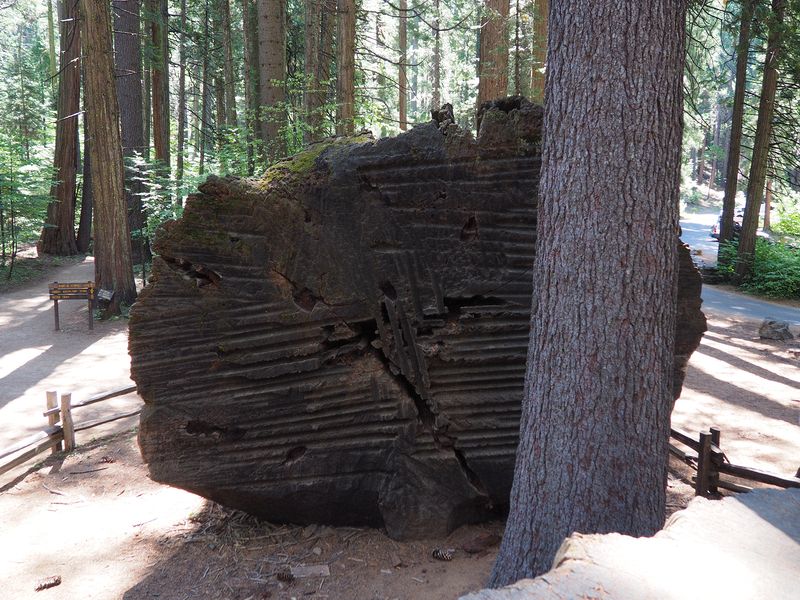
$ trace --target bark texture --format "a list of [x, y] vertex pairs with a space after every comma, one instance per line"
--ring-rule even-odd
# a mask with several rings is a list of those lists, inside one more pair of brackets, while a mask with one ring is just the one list
[[407, 0], [399, 0], [398, 47], [399, 45], [398, 84], [398, 95], [399, 127], [402, 132], [408, 129], [407, 106], [408, 82], [407, 71], [407, 64], [408, 60], [407, 53], [408, 42], [407, 37], [407, 21], [408, 15]]
[[769, 143], [771, 134], [778, 75], [777, 67], [782, 40], [783, 22], [786, 0], [773, 0], [767, 48], [756, 130], [747, 189], [745, 209], [739, 241], [736, 269], [736, 278], [741, 282], [749, 276], [752, 269], [761, 204], [764, 196], [769, 156]]
[[151, 62], [152, 128], [153, 145], [156, 160], [161, 161], [164, 173], [168, 175], [170, 167], [170, 150], [169, 137], [170, 133], [168, 65], [169, 61], [167, 0], [150, 0], [150, 9], [152, 18], [151, 27], [151, 38], [154, 55]]
[[547, 54], [548, 22], [549, 3], [548, 0], [535, 0], [534, 17], [533, 60], [531, 70], [531, 100], [540, 104], [544, 104], [546, 58]]
[[237, 115], [235, 97], [235, 82], [233, 62], [233, 47], [231, 29], [231, 19], [230, 0], [220, 0], [221, 23], [223, 46], [224, 61], [223, 68], [224, 86], [225, 106], [225, 123], [229, 128], [233, 128], [237, 127]]
[[258, 15], [259, 66], [260, 78], [260, 100], [259, 115], [261, 122], [262, 141], [266, 157], [270, 161], [285, 154], [285, 144], [283, 129], [286, 123], [285, 103], [285, 82], [287, 69], [286, 58], [286, 4], [285, 0], [256, 0]]
[[354, 130], [355, 104], [355, 45], [356, 23], [356, 7], [355, 0], [338, 0], [337, 39], [337, 112], [336, 131], [337, 135], [351, 135]]
[[[139, 442], [153, 478], [278, 521], [384, 526], [393, 537], [430, 537], [488, 515], [507, 504], [513, 470], [530, 319], [531, 275], [536, 228], [541, 108], [519, 101], [486, 111], [478, 140], [449, 122], [423, 124], [398, 137], [376, 141], [349, 138], [318, 145], [270, 169], [260, 180], [210, 178], [188, 202], [182, 220], [169, 225], [157, 240], [152, 282], [133, 309], [130, 324], [132, 375], [144, 400]], [[678, 392], [687, 360], [706, 325], [699, 307], [700, 278], [683, 248], [685, 302], [681, 302], [681, 343], [675, 350], [675, 385]], [[611, 245], [603, 249], [622, 273], [624, 252]]]
[[576, 0], [556, 3], [550, 6], [547, 96], [536, 257], [533, 263], [534, 299], [518, 452], [506, 531], [489, 585], [502, 585], [547, 571], [562, 540], [572, 532], [621, 532], [636, 536], [653, 534], [663, 525], [670, 415], [674, 400], [672, 370], [675, 334], [678, 212], [685, 8], [683, 3], [585, 2]]
[[242, 29], [243, 43], [243, 83], [246, 109], [245, 116], [248, 169], [248, 174], [253, 174], [255, 167], [255, 161], [254, 140], [261, 138], [258, 117], [259, 89], [257, 35], [253, 26], [258, 22], [251, 0], [241, 0], [241, 7], [243, 19]]
[[305, 0], [305, 37], [304, 62], [306, 81], [304, 93], [304, 106], [307, 128], [304, 132], [304, 141], [309, 143], [315, 140], [321, 124], [321, 108], [324, 103], [324, 95], [320, 103], [320, 83], [318, 77], [318, 64], [320, 57], [321, 27], [321, 3], [317, 0]]
[[[140, 11], [140, 0], [118, 0], [113, 2], [114, 12], [114, 57], [116, 69], [116, 86], [121, 118], [121, 129], [123, 157], [132, 157], [136, 154], [142, 155], [144, 148], [143, 97], [141, 59], [141, 45], [139, 33], [141, 28]], [[149, 252], [145, 251], [142, 237], [145, 221], [141, 195], [143, 188], [140, 175], [135, 170], [125, 167], [125, 191], [130, 231], [139, 233], [131, 241], [132, 253], [140, 260], [148, 258]]]
[[477, 106], [481, 106], [484, 102], [505, 96], [508, 85], [508, 21], [510, 5], [508, 0], [485, 0], [484, 12], [481, 21], [479, 67], [479, 84], [477, 102]]
[[38, 246], [39, 252], [56, 255], [75, 255], [77, 251], [74, 223], [76, 195], [76, 179], [78, 164], [78, 122], [81, 68], [80, 63], [81, 44], [77, 5], [71, 0], [59, 2], [60, 32], [60, 71], [58, 89], [56, 136], [54, 160], [54, 182], [50, 194], [52, 201], [48, 206], [45, 226], [42, 231]]
[[130, 240], [125, 199], [121, 136], [119, 126], [119, 109], [116, 97], [109, 4], [104, 0], [81, 0], [81, 14], [84, 31], [84, 60], [86, 111], [88, 129], [92, 136], [89, 146], [91, 165], [99, 175], [92, 178], [94, 230], [95, 280], [98, 289], [112, 290], [114, 295], [105, 315], [118, 314], [121, 302], [132, 304], [136, 297], [130, 253]]

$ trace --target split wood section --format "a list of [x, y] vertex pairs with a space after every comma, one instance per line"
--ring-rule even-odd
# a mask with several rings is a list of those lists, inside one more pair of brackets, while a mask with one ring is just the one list
[[71, 393], [64, 393], [59, 396], [57, 391], [46, 391], [46, 410], [42, 413], [47, 419], [48, 425], [42, 430], [9, 447], [0, 450], [0, 461], [9, 457], [13, 457], [0, 465], [0, 475], [49, 449], [54, 454], [62, 450], [71, 451], [76, 448], [75, 433], [138, 414], [140, 409], [129, 411], [77, 424], [73, 420], [73, 410], [136, 391], [136, 386], [130, 385], [93, 396], [81, 402], [72, 403]]
[[88, 303], [88, 319], [89, 329], [93, 330], [93, 307], [96, 290], [94, 282], [90, 281], [83, 283], [64, 283], [54, 282], [49, 285], [50, 298], [54, 303], [54, 308], [55, 330], [60, 331], [59, 310], [58, 304], [59, 300], [86, 300]]

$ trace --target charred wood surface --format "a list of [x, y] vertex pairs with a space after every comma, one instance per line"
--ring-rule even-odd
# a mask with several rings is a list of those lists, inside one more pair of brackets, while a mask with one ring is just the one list
[[[168, 224], [157, 240], [153, 278], [132, 311], [129, 335], [133, 377], [145, 402], [138, 441], [154, 478], [272, 520], [382, 526], [396, 538], [438, 535], [485, 517], [506, 504], [512, 480], [530, 319], [540, 140], [541, 109], [518, 99], [484, 112], [478, 140], [449, 122], [427, 124], [390, 139], [344, 138], [320, 144], [271, 168], [262, 179], [209, 178], [188, 201], [182, 220]], [[681, 254], [681, 286], [675, 365], [677, 398], [686, 362], [706, 327], [700, 308], [700, 278], [684, 248]]]

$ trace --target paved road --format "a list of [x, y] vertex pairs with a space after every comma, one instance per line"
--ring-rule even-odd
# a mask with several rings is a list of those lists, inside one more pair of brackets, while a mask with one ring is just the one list
[[705, 265], [710, 267], [716, 265], [718, 242], [709, 236], [711, 228], [718, 218], [718, 212], [714, 211], [709, 213], [693, 214], [684, 215], [680, 222], [682, 233], [681, 239], [686, 243], [694, 250], [698, 250], [702, 253], [694, 258], [701, 260]]
[[[789, 322], [792, 326], [800, 326], [800, 309], [750, 297], [746, 295], [718, 288], [714, 286], [704, 285], [702, 291], [703, 307], [720, 314], [735, 315], [756, 319], [772, 318]], [[716, 265], [718, 242], [710, 237], [710, 229], [719, 216], [717, 211], [705, 213], [685, 215], [681, 220], [682, 240], [694, 250], [699, 250], [700, 254], [695, 256], [698, 262], [702, 261], [707, 267]]]
[[709, 285], [704, 285], [702, 290], [703, 308], [725, 315], [736, 315], [756, 319], [771, 318], [788, 322], [792, 325], [800, 327], [800, 308], [774, 303], [754, 298], [738, 293], [722, 289]]

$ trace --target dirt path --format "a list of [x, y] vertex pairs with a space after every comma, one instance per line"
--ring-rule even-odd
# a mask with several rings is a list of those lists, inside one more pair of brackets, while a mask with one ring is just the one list
[[[78, 452], [50, 457], [39, 467], [0, 477], [0, 579], [3, 598], [112, 599], [220, 599], [253, 600], [265, 598], [370, 599], [444, 600], [481, 587], [491, 567], [502, 522], [461, 528], [447, 538], [398, 544], [375, 530], [271, 525], [221, 508], [194, 495], [150, 482], [136, 446], [133, 422], [116, 424], [116, 436], [94, 442], [79, 438]], [[691, 361], [683, 393], [672, 418], [675, 426], [692, 433], [716, 424], [722, 429], [723, 447], [733, 462], [792, 475], [800, 464], [800, 342], [762, 342], [757, 337], [758, 322], [712, 316], [709, 332]], [[117, 386], [128, 380], [125, 322], [98, 323], [93, 333], [87, 331], [85, 307], [78, 302], [64, 303], [62, 333], [53, 333], [51, 303], [46, 300], [46, 284], [0, 296], [0, 446], [38, 428], [45, 390], [55, 386], [81, 397]], [[677, 476], [687, 473], [674, 465], [667, 494], [669, 511], [681, 509], [692, 496], [691, 487]], [[92, 278], [90, 262], [59, 271], [57, 279], [81, 281]], [[331, 575], [290, 578], [291, 569], [306, 565], [327, 568]], [[96, 406], [103, 414], [139, 402], [135, 396]], [[62, 584], [42, 592], [33, 591], [37, 581], [58, 574]], [[453, 561], [436, 561], [430, 554], [434, 548], [455, 549]]]
[[[81, 263], [57, 269], [50, 276], [0, 296], [0, 425], [0, 448], [41, 429], [44, 422], [41, 412], [45, 404], [45, 392], [52, 389], [72, 393], [73, 401], [84, 399], [94, 394], [131, 384], [127, 351], [127, 322], [123, 320], [95, 322], [93, 331], [88, 330], [87, 304], [79, 301], [64, 301], [59, 303], [61, 331], [54, 331], [53, 304], [49, 299], [48, 281], [78, 282], [94, 280], [93, 261], [90, 256]], [[133, 394], [84, 409], [75, 417], [88, 420], [102, 414], [112, 414], [134, 408], [141, 401]], [[133, 421], [129, 420], [106, 429], [87, 432], [89, 438], [132, 425]]]

